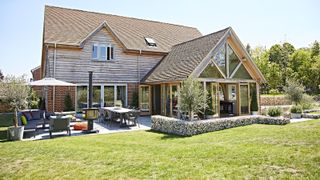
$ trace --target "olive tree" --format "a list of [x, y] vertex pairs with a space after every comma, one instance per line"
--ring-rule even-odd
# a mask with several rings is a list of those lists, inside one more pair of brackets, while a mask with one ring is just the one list
[[284, 88], [284, 90], [290, 100], [296, 104], [296, 105], [300, 103], [303, 97], [304, 91], [304, 86], [298, 82], [293, 80], [287, 80], [287, 84]]
[[2, 80], [4, 81], [0, 81], [0, 97], [2, 101], [7, 102], [10, 106], [12, 111], [14, 111], [14, 117], [13, 122], [15, 127], [17, 127], [18, 126], [17, 113], [19, 109], [27, 107], [28, 103], [27, 104], [27, 99], [29, 95], [30, 87], [26, 85], [26, 80], [24, 76], [21, 76], [17, 77], [12, 75], [8, 75]]
[[200, 85], [202, 84], [198, 81], [189, 77], [188, 79], [182, 82], [181, 88], [179, 94], [179, 109], [185, 112], [188, 112], [189, 118], [189, 120], [192, 120], [193, 118], [194, 113], [198, 113], [207, 108], [207, 95], [206, 97], [207, 91]]

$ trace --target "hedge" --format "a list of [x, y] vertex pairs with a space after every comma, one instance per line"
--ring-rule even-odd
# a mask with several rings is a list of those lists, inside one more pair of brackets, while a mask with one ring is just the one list
[[290, 119], [281, 117], [256, 116], [242, 116], [226, 118], [212, 119], [208, 120], [190, 121], [184, 121], [179, 119], [157, 115], [151, 117], [151, 129], [156, 131], [183, 136], [190, 136], [210, 132], [226, 129], [254, 124], [263, 124], [280, 125], [284, 125], [290, 123]]

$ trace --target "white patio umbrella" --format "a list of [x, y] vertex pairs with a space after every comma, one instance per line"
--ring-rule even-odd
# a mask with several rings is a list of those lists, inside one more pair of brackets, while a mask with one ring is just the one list
[[[33, 86], [43, 86], [45, 87], [46, 99], [46, 111], [47, 109], [47, 102], [48, 104], [47, 97], [47, 92], [48, 88], [46, 87], [50, 86], [54, 86], [52, 87], [59, 86], [76, 86], [76, 84], [71, 83], [55, 79], [56, 78], [46, 77], [48, 78], [44, 78], [40, 80], [29, 82], [28, 85]], [[53, 92], [53, 110], [54, 112], [55, 95], [55, 89]]]

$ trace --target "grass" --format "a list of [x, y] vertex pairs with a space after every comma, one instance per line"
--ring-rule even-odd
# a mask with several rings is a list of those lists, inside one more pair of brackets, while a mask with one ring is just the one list
[[316, 114], [316, 115], [320, 114], [320, 111], [315, 111], [317, 112], [311, 112], [307, 114]]
[[249, 179], [266, 178], [270, 179], [293, 178], [302, 179], [300, 178], [318, 179], [320, 175], [320, 120], [289, 124], [284, 126], [268, 125], [251, 125], [189, 137], [182, 137], [147, 131], [141, 131], [111, 134], [56, 138], [49, 140], [14, 142], [0, 142], [0, 179], [52, 179], [56, 178], [71, 179], [77, 178], [88, 179], [168, 179], [235, 179], [244, 178]]

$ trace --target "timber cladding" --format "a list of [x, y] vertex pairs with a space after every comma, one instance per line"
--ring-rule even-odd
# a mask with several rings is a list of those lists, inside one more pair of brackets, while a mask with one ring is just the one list
[[[48, 52], [48, 62], [49, 68], [46, 73], [50, 76], [60, 80], [76, 83], [88, 83], [88, 71], [93, 71], [93, 77], [94, 83], [123, 82], [137, 82], [141, 79], [162, 59], [163, 55], [158, 55], [125, 53], [121, 44], [112, 37], [112, 34], [104, 28], [88, 39], [84, 45], [83, 49], [71, 48], [59, 48], [49, 47]], [[93, 44], [112, 44], [114, 47], [114, 60], [110, 60], [102, 61], [92, 60], [92, 48]], [[56, 51], [56, 58], [55, 56]]]

